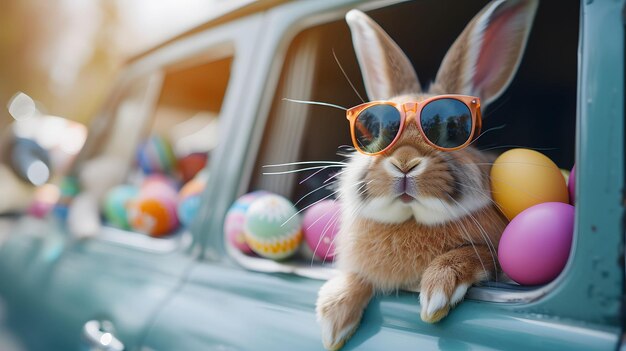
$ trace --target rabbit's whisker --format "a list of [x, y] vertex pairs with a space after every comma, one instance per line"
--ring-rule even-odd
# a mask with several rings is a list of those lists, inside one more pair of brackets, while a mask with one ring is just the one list
[[299, 100], [287, 98], [283, 98], [282, 100], [285, 101], [303, 104], [317, 105], [331, 107], [345, 111], [347, 111], [347, 108], [342, 106], [330, 103], [319, 102], [311, 101]]
[[341, 64], [336, 54], [334, 49], [332, 49], [333, 56], [344, 77], [347, 81], [353, 90], [362, 102], [365, 103], [365, 101], [359, 93], [354, 85], [348, 76]]
[[329, 198], [336, 194], [339, 191], [336, 191], [334, 192], [311, 204], [310, 204], [303, 208], [298, 211], [291, 216], [281, 224], [281, 228], [283, 226], [296, 216], [300, 214], [300, 213], [313, 206], [320, 202]]
[[293, 204], [296, 206], [306, 198], [316, 192], [323, 189], [330, 187], [334, 182], [330, 182], [332, 183], [324, 183], [320, 186], [304, 195], [297, 201]]
[[[365, 201], [364, 201], [353, 209], [352, 210], [348, 218], [351, 218], [355, 217], [358, 212], [364, 207], [365, 203]], [[361, 186], [357, 189], [357, 193], [359, 193], [363, 187], [365, 187], [370, 184], [373, 180], [368, 181], [368, 182], [361, 184]], [[338, 235], [334, 237], [329, 245], [329, 248], [333, 246], [338, 236]], [[327, 250], [325, 257], [327, 256], [329, 251]], [[326, 260], [324, 259], [322, 263], [324, 264]], [[341, 195], [337, 198], [340, 199]], [[336, 220], [339, 220], [339, 216], [338, 219]], [[342, 224], [345, 225], [347, 224]]]
[[[340, 208], [333, 213], [331, 217], [325, 225], [322, 231], [322, 234], [319, 239], [316, 247], [314, 251], [314, 256], [316, 252], [317, 253], [319, 246], [322, 241], [326, 236], [329, 230], [336, 228], [336, 226], [339, 220], [340, 216]], [[329, 246], [324, 254], [322, 261], [322, 264], [324, 264], [332, 246]], [[332, 238], [331, 241], [332, 243]]]
[[[340, 219], [340, 210], [337, 210], [330, 219], [327, 223], [323, 229], [322, 234], [318, 240], [318, 242], [314, 250], [312, 259], [311, 260], [311, 267], [313, 264], [313, 262], [318, 249], [321, 242], [332, 225], [333, 229]], [[328, 255], [330, 249], [334, 245], [336, 237], [331, 241], [322, 261], [322, 265], [326, 263], [326, 258]], [[354, 186], [359, 185], [361, 186], [357, 190], [357, 192], [364, 186], [372, 182], [365, 183], [363, 180], [354, 184]], [[313, 225], [319, 221], [323, 216], [321, 216], [312, 223], [309, 227]], [[336, 199], [337, 201], [341, 198], [343, 194], [339, 194]], [[361, 204], [360, 206], [356, 208], [361, 208]]]
[[481, 189], [467, 185], [457, 181], [453, 181], [457, 184], [468, 188], [473, 190], [477, 192], [477, 194], [482, 196], [484, 197], [488, 200], [495, 206], [504, 214], [503, 210], [498, 203], [494, 201], [492, 197]]
[[[296, 216], [300, 214], [300, 213], [317, 204], [324, 200], [325, 200], [333, 196], [339, 192], [339, 190], [337, 190], [326, 196], [318, 200], [311, 204], [310, 204], [296, 212], [281, 224], [281, 228], [283, 226], [292, 219]], [[350, 186], [355, 186], [360, 184], [358, 183], [354, 184]]]
[[502, 145], [498, 146], [490, 147], [483, 149], [478, 149], [481, 151], [487, 151], [504, 148], [522, 148], [529, 149], [537, 151], [551, 151], [558, 150], [558, 148], [552, 147], [529, 147], [521, 145]]
[[468, 144], [468, 146], [472, 145], [476, 142], [483, 136], [488, 133], [492, 131], [504, 129], [506, 126], [506, 124], [502, 124], [502, 125], [490, 128], [480, 134], [478, 137]]
[[262, 167], [265, 168], [276, 167], [280, 167], [296, 165], [306, 165], [310, 164], [327, 165], [327, 164], [334, 165], [344, 165], [348, 164], [346, 162], [334, 161], [301, 161], [299, 162], [292, 162], [288, 163], [278, 164], [263, 165]]
[[[483, 238], [486, 244], [492, 258], [494, 266], [494, 268], [497, 267], [495, 256], [497, 251], [495, 247], [488, 234], [484, 228], [470, 211], [469, 211], [460, 203], [448, 194], [448, 197], [458, 206], [462, 209], [475, 224], [479, 230], [479, 232]], [[495, 269], [496, 273], [495, 280], [498, 281], [497, 273], [497, 269]]]
[[[505, 95], [498, 99], [498, 105], [492, 105], [488, 107], [490, 108], [486, 110], [485, 117], [482, 119], [487, 118], [487, 115], [490, 116], [495, 112], [502, 108], [504, 106], [508, 103], [511, 97], [507, 92]], [[490, 120], [494, 120], [494, 117], [489, 117]]]
[[[457, 227], [459, 230], [460, 234], [464, 235], [473, 249], [484, 271], [488, 271], [487, 270], [481, 257], [476, 247], [468, 230], [461, 223], [456, 221], [452, 221]], [[439, 199], [438, 199], [446, 210], [451, 214], [452, 212], [448, 206], [443, 200]]]
[[261, 174], [266, 175], [275, 175], [288, 174], [297, 173], [305, 171], [322, 169], [331, 168], [342, 168], [346, 166], [340, 165], [329, 165], [327, 166], [308, 167], [306, 168], [293, 170], [276, 172], [265, 172]]
[[328, 182], [333, 179], [345, 173], [346, 171], [344, 170], [342, 171], [340, 171], [332, 175], [327, 179], [323, 182], [325, 183]]
[[329, 168], [330, 167], [326, 166], [314, 172], [310, 175], [306, 177], [306, 178], [299, 182], [300, 185], [304, 183], [308, 180], [310, 179], [321, 172]]
[[503, 161], [501, 162], [483, 162], [471, 163], [467, 163], [465, 164], [482, 165], [489, 165], [493, 166], [495, 165], [499, 166], [510, 165], [531, 165], [533, 166], [547, 168], [552, 169], [554, 168], [548, 165], [529, 162], [519, 162], [507, 161]]

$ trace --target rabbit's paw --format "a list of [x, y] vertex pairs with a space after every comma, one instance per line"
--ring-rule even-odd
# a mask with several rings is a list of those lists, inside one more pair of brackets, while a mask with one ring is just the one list
[[369, 301], [372, 295], [372, 290], [371, 286], [351, 276], [338, 276], [326, 282], [320, 289], [316, 306], [317, 318], [318, 322], [321, 326], [322, 341], [325, 348], [329, 350], [339, 350], [352, 335], [356, 331], [362, 316], [363, 310]]
[[446, 317], [451, 308], [462, 301], [470, 285], [471, 284], [458, 282], [458, 278], [453, 270], [440, 271], [437, 276], [425, 274], [422, 280], [420, 296], [421, 314], [421, 318], [424, 322], [431, 323], [435, 323]]

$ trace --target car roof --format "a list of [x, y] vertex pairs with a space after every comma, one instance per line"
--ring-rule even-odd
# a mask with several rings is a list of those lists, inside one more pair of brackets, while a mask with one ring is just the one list
[[129, 58], [126, 63], [131, 63], [140, 59], [175, 41], [185, 38], [213, 27], [259, 12], [261, 12], [287, 2], [294, 0], [229, 0], [224, 2], [208, 15], [205, 22], [188, 30], [178, 34], [152, 47]]

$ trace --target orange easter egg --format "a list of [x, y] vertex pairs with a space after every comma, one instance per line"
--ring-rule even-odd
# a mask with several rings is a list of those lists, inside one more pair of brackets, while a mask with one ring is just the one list
[[499, 156], [494, 163], [491, 170], [491, 186], [493, 198], [507, 218], [510, 220], [525, 209], [537, 204], [547, 202], [569, 202], [568, 191], [564, 176], [556, 164], [547, 157], [539, 152], [527, 149], [512, 149]]

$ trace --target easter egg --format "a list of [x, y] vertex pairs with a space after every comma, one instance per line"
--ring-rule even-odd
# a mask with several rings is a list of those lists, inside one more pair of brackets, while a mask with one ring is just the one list
[[165, 187], [152, 187], [154, 188], [142, 189], [137, 199], [130, 202], [128, 215], [131, 227], [135, 230], [156, 237], [163, 236], [171, 232], [176, 229], [179, 223], [177, 215], [177, 193], [173, 188]]
[[166, 176], [162, 174], [153, 174], [146, 177], [141, 184], [140, 191], [144, 191], [151, 188], [157, 188], [165, 187], [171, 189], [178, 189], [178, 184], [175, 180], [170, 177]]
[[306, 243], [316, 257], [325, 261], [332, 260], [335, 254], [334, 239], [339, 229], [339, 204], [333, 200], [324, 200], [315, 204], [305, 211], [302, 222], [302, 226]]
[[253, 251], [263, 257], [279, 260], [284, 259], [292, 255], [297, 251], [302, 240], [301, 220], [294, 205], [288, 200], [278, 195], [270, 194], [261, 197], [254, 201], [250, 206], [245, 216], [244, 230], [245, 236], [245, 240]]
[[575, 170], [576, 166], [574, 165], [570, 173], [570, 176], [568, 182], [568, 187], [570, 202], [573, 205], [575, 205], [576, 195], [575, 189], [576, 187], [576, 174]]
[[549, 202], [533, 206], [523, 211], [512, 220], [505, 229], [500, 240], [498, 250], [498, 257], [503, 271], [513, 280], [523, 285], [535, 285], [548, 283], [558, 276], [567, 263], [571, 247], [574, 223], [574, 207], [560, 202]]
[[184, 182], [188, 181], [195, 177], [198, 172], [204, 168], [207, 162], [208, 157], [208, 153], [192, 153], [179, 159], [178, 160], [178, 167]]
[[490, 172], [492, 195], [494, 200], [508, 219], [510, 220], [525, 209], [537, 204], [547, 202], [558, 202], [569, 203], [569, 197], [565, 180], [558, 167], [547, 157], [536, 151], [525, 149], [512, 149], [499, 156], [494, 163]]
[[170, 173], [176, 168], [176, 160], [171, 146], [167, 139], [163, 137], [154, 135], [150, 137], [139, 147], [137, 155], [137, 161], [140, 167], [145, 174], [162, 173]]
[[139, 190], [136, 186], [128, 185], [121, 185], [113, 188], [108, 192], [104, 200], [104, 204], [103, 209], [106, 220], [113, 226], [124, 229], [129, 229], [130, 227], [128, 216], [128, 208], [129, 202], [138, 196]]
[[252, 202], [262, 196], [270, 193], [266, 191], [259, 190], [244, 195], [237, 199], [231, 206], [227, 212], [224, 224], [224, 232], [227, 242], [234, 247], [245, 253], [252, 253], [251, 249], [245, 241], [244, 229], [245, 215]]
[[32, 216], [39, 218], [43, 218], [52, 211], [55, 205], [60, 197], [60, 191], [59, 187], [53, 184], [44, 184], [36, 189], [34, 195], [33, 199], [30, 205], [27, 210], [27, 213]]
[[201, 178], [194, 178], [185, 184], [181, 189], [178, 195], [178, 205], [177, 212], [180, 222], [187, 227], [191, 224], [197, 213], [200, 206], [201, 194], [204, 190], [206, 182]]

